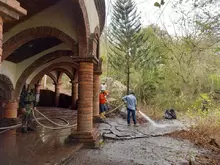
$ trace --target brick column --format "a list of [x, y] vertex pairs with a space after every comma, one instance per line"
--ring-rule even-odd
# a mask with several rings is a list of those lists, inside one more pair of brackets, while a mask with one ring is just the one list
[[98, 74], [94, 74], [93, 83], [93, 115], [94, 117], [98, 117], [99, 115], [99, 108], [100, 110], [99, 106], [100, 108], [99, 104], [99, 100], [100, 86], [100, 75]]
[[78, 83], [74, 81], [72, 81], [72, 109], [75, 110], [77, 109], [76, 105], [78, 97]]
[[56, 85], [55, 83], [55, 106], [58, 107], [59, 106], [59, 102], [60, 92], [61, 86], [62, 84], [61, 83], [57, 83]]
[[17, 101], [8, 101], [5, 106], [4, 118], [10, 119], [13, 118], [17, 118], [17, 115], [18, 105]]
[[79, 89], [78, 87], [79, 93], [78, 105], [77, 122], [77, 132], [72, 133], [68, 138], [66, 142], [72, 143], [79, 142], [84, 143], [86, 147], [93, 148], [95, 148], [99, 146], [99, 141], [101, 137], [101, 136], [97, 128], [93, 128], [93, 74], [94, 76], [93, 69], [94, 65], [92, 61], [87, 61], [89, 62], [81, 62], [79, 63], [78, 78], [78, 83]]
[[39, 82], [39, 84], [36, 84], [35, 88], [36, 98], [36, 103], [38, 104], [40, 101], [40, 91], [42, 86]]
[[78, 103], [77, 130], [79, 132], [92, 132], [93, 128], [93, 63], [91, 62], [80, 62], [79, 67], [79, 98]]
[[95, 65], [94, 70], [94, 75], [93, 84], [94, 82], [93, 91], [94, 91], [93, 100], [94, 104], [93, 109], [93, 113], [94, 121], [95, 123], [99, 123], [101, 120], [102, 122], [102, 120], [99, 115], [100, 111], [99, 95], [100, 93], [100, 76], [102, 73], [102, 59], [100, 59], [98, 63]]

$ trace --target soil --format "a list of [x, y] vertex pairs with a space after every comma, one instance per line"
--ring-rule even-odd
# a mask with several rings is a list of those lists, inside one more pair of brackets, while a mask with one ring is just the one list
[[182, 139], [186, 139], [190, 141], [196, 145], [198, 146], [206, 149], [210, 151], [209, 152], [202, 154], [196, 156], [196, 161], [200, 163], [200, 164], [215, 165], [220, 165], [220, 146], [218, 146], [213, 139], [212, 139], [207, 135], [203, 136], [195, 131], [191, 129], [192, 130], [186, 131], [184, 130], [171, 133], [169, 136], [179, 140]]

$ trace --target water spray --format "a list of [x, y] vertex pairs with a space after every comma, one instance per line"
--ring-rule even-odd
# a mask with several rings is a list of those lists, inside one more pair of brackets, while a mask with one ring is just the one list
[[165, 128], [169, 126], [173, 126], [170, 124], [158, 124], [153, 120], [149, 117], [139, 110], [136, 110], [147, 120], [148, 120], [151, 125], [158, 128]]

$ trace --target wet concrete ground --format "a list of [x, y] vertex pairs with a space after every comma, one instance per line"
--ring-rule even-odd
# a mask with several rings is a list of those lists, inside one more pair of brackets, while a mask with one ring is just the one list
[[181, 130], [186, 129], [185, 127], [180, 121], [176, 120], [166, 120], [158, 122], [159, 126], [168, 125], [165, 127], [155, 127], [149, 123], [145, 123], [140, 125], [137, 127], [131, 126], [127, 126], [127, 124], [125, 120], [124, 120], [120, 117], [115, 117], [113, 118], [108, 118], [104, 121], [106, 122], [99, 125], [101, 126], [99, 128], [101, 133], [105, 139], [123, 140], [127, 140], [131, 139], [140, 138], [154, 137], [164, 135], [172, 132]]
[[172, 139], [174, 138], [164, 137], [151, 137], [149, 138], [136, 139], [121, 141], [114, 141], [110, 140], [106, 141], [103, 147], [99, 150], [89, 150], [85, 149], [81, 150], [75, 154], [71, 161], [70, 161], [65, 165], [125, 165], [181, 165], [184, 163], [189, 164], [188, 160], [196, 154], [201, 151], [187, 141], [181, 141]]
[[180, 141], [169, 137], [161, 136], [161, 135], [185, 128], [183, 124], [176, 120], [169, 121], [167, 120], [161, 121], [160, 124], [169, 124], [169, 126], [165, 128], [156, 128], [149, 124], [149, 123], [141, 125], [138, 127], [131, 126], [127, 126], [126, 121], [119, 117], [112, 118], [107, 118], [105, 122], [100, 125], [100, 130], [103, 136], [106, 140], [102, 148], [98, 150], [89, 150], [85, 149], [81, 150], [76, 154], [72, 158], [66, 165], [118, 165], [116, 164], [125, 165], [178, 165], [185, 164], [183, 163], [189, 164], [189, 160], [194, 157], [197, 153], [206, 152], [203, 150], [198, 148], [188, 141]]
[[[64, 145], [64, 140], [70, 133], [71, 129], [53, 130], [45, 129], [39, 126], [38, 125], [35, 132], [30, 132], [26, 134], [21, 134], [20, 129], [16, 130], [13, 130], [0, 134], [0, 164], [3, 165], [48, 165], [62, 162], [62, 159], [64, 159], [73, 153], [73, 151], [77, 149], [80, 145], [72, 146]], [[46, 108], [40, 107], [39, 110], [48, 116], [55, 121], [61, 124], [66, 124], [59, 120], [55, 120], [56, 117], [60, 117], [65, 119], [72, 124], [76, 123], [76, 111], [56, 108], [50, 109], [52, 108]], [[41, 122], [47, 125], [52, 126], [51, 124], [45, 121]]]
[[[72, 146], [64, 145], [64, 140], [73, 130], [68, 129], [58, 130], [50, 130], [37, 126], [37, 131], [26, 134], [21, 134], [19, 130], [13, 130], [0, 134], [0, 164], [5, 165], [50, 165], [54, 164], [73, 165], [139, 165], [175, 165], [187, 163], [189, 159], [198, 153], [205, 152], [204, 150], [197, 148], [191, 143], [187, 141], [180, 141], [169, 137], [161, 136], [164, 134], [179, 130], [184, 129], [184, 125], [180, 122], [176, 120], [170, 121], [161, 121], [160, 124], [168, 124], [171, 126], [164, 128], [156, 128], [148, 123], [140, 125], [139, 127], [127, 126], [126, 121], [120, 117], [115, 116], [115, 117], [106, 119], [104, 123], [100, 124], [100, 131], [105, 139], [106, 139], [104, 145], [99, 150], [83, 149], [75, 153], [82, 145]], [[76, 111], [53, 108], [38, 108], [47, 116], [55, 120], [56, 117], [60, 117], [70, 121], [70, 125], [76, 123]], [[41, 121], [45, 124], [52, 126], [47, 121]], [[64, 124], [60, 120], [55, 121]]]

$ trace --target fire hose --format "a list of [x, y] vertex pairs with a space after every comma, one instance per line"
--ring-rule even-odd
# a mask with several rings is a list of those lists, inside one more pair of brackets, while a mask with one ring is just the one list
[[107, 115], [115, 111], [123, 105], [125, 104], [123, 103], [121, 104], [112, 110], [109, 111], [104, 114]]
[[[63, 121], [66, 123], [65, 125], [61, 124], [59, 124], [53, 121], [42, 113], [36, 109], [35, 108], [32, 112], [34, 120], [41, 126], [48, 129], [58, 130], [59, 129], [71, 128], [76, 126], [78, 124], [70, 125], [69, 122], [62, 118], [55, 118]], [[0, 127], [0, 130], [5, 130], [1, 132], [0, 133], [2, 133], [11, 129], [17, 128], [21, 126], [23, 124], [18, 124], [14, 125], [5, 127]], [[57, 126], [59, 127], [53, 127], [47, 126], [41, 123], [42, 122], [38, 121], [44, 119], [45, 119], [51, 123]], [[42, 116], [44, 117], [42, 118], [37, 118], [34, 111], [36, 111], [38, 113]]]
[[[69, 121], [68, 123], [65, 119], [59, 118], [60, 119], [64, 121], [66, 121], [67, 124], [65, 125], [63, 125], [56, 123], [50, 119], [42, 113], [36, 109], [32, 111], [33, 116], [36, 122], [41, 126], [48, 129], [57, 130], [61, 129], [72, 128], [77, 126], [77, 124], [69, 125]], [[37, 112], [50, 122], [53, 124], [59, 126], [57, 127], [53, 127], [47, 126], [43, 124], [40, 122], [39, 121], [36, 117], [34, 111], [35, 111]]]
[[[32, 114], [35, 121], [41, 126], [48, 129], [57, 130], [61, 129], [72, 128], [77, 126], [77, 124], [70, 125], [70, 123], [64, 119], [62, 118], [55, 118], [63, 121], [67, 124], [61, 124], [57, 123], [52, 120], [36, 109], [34, 109], [33, 111], [32, 109]], [[14, 125], [5, 127], [0, 127], [0, 130], [5, 130], [1, 132], [0, 133], [2, 133], [11, 129], [17, 128], [21, 126], [23, 124], [18, 124]], [[47, 126], [41, 123], [41, 122], [39, 121], [43, 119], [45, 119], [51, 123], [57, 126], [58, 127], [55, 127]], [[115, 111], [123, 105], [125, 104], [123, 103], [121, 104], [112, 110], [108, 111], [105, 115], [107, 115]], [[37, 118], [35, 114], [35, 111], [40, 114], [43, 118]]]

